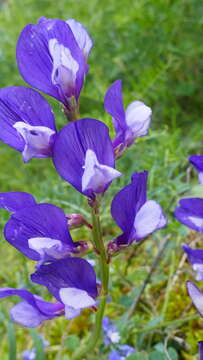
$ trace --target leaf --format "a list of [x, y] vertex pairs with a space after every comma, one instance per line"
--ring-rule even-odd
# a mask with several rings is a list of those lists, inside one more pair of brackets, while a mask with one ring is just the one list
[[16, 339], [15, 330], [14, 326], [12, 322], [9, 322], [7, 328], [8, 337], [9, 349], [9, 355], [8, 360], [16, 360]]
[[144, 360], [148, 360], [148, 355], [143, 353], [144, 352], [136, 352], [132, 354], [127, 357], [126, 360], [142, 360], [140, 359]]
[[165, 354], [162, 353], [158, 351], [152, 351], [154, 352], [150, 353], [149, 358], [149, 360], [166, 360], [166, 358]]
[[78, 347], [80, 343], [80, 339], [75, 335], [71, 335], [67, 337], [64, 342], [64, 346], [67, 347], [70, 352], [72, 352]]

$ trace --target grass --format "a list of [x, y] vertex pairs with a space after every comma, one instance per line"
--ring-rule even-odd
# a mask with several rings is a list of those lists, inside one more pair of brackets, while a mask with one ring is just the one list
[[[189, 154], [202, 153], [202, 122], [201, 117], [203, 105], [201, 93], [203, 62], [202, 28], [203, 22], [203, 4], [196, 0], [139, 0], [133, 2], [129, 0], [88, 0], [61, 0], [57, 2], [49, 0], [36, 1], [32, 0], [5, 0], [0, 3], [0, 28], [1, 34], [0, 49], [1, 87], [15, 85], [25, 85], [18, 72], [15, 61], [15, 44], [22, 28], [28, 23], [35, 23], [40, 16], [52, 17], [65, 19], [73, 17], [83, 23], [88, 29], [94, 39], [95, 45], [90, 58], [90, 70], [81, 97], [81, 112], [83, 117], [93, 117], [110, 124], [110, 117], [103, 111], [103, 97], [108, 86], [118, 78], [123, 78], [124, 98], [126, 105], [134, 99], [142, 100], [153, 109], [153, 121], [149, 136], [141, 139], [118, 161], [118, 169], [125, 175], [113, 183], [106, 196], [102, 214], [103, 231], [108, 242], [119, 232], [109, 215], [109, 206], [113, 195], [123, 186], [128, 183], [133, 172], [145, 169], [149, 170], [149, 197], [159, 201], [169, 219], [168, 227], [152, 236], [138, 249], [132, 248], [116, 257], [111, 267], [112, 282], [111, 287], [112, 300], [109, 304], [106, 314], [116, 321], [122, 335], [122, 341], [136, 347], [140, 353], [137, 358], [150, 360], [161, 355], [164, 360], [163, 344], [168, 345], [171, 360], [179, 359], [194, 360], [197, 353], [197, 341], [203, 338], [202, 322], [199, 316], [192, 320], [183, 322], [178, 321], [195, 314], [195, 310], [190, 308], [190, 301], [185, 290], [185, 280], [193, 278], [191, 267], [181, 261], [183, 254], [181, 248], [181, 242], [192, 242], [201, 248], [201, 236], [188, 230], [173, 219], [173, 212], [179, 198], [189, 195], [203, 196], [202, 188], [197, 185], [197, 176], [188, 163], [187, 158]], [[49, 201], [64, 208], [68, 212], [87, 211], [86, 200], [58, 177], [49, 159], [40, 160], [34, 159], [27, 165], [23, 164], [19, 153], [1, 143], [0, 149], [1, 191], [26, 191], [32, 193], [40, 202]], [[64, 319], [48, 322], [38, 330], [50, 343], [46, 351], [47, 360], [56, 359], [58, 353], [61, 360], [67, 360], [74, 348], [78, 346], [81, 337], [85, 337], [92, 323], [92, 315], [87, 311], [69, 325]], [[28, 275], [33, 269], [33, 264], [8, 245], [2, 235], [0, 244], [1, 256], [0, 276], [1, 286], [21, 287], [25, 286], [46, 297], [46, 291], [30, 283]], [[21, 358], [22, 351], [31, 348], [33, 341], [36, 345], [36, 334], [18, 326], [7, 326], [9, 318], [8, 308], [12, 307], [13, 299], [1, 302], [0, 318], [1, 360], [5, 360], [14, 353], [9, 346], [17, 344], [17, 359]], [[145, 290], [136, 312], [127, 323], [122, 318], [138, 294], [163, 238], [166, 234], [170, 234], [170, 240], [162, 258]], [[49, 98], [54, 110], [59, 129], [65, 123], [58, 103]], [[85, 229], [72, 231], [74, 239], [88, 239], [89, 233]], [[88, 359], [108, 359], [102, 346], [98, 353], [88, 354]], [[0, 223], [2, 229], [8, 216], [5, 212], [1, 211]]]

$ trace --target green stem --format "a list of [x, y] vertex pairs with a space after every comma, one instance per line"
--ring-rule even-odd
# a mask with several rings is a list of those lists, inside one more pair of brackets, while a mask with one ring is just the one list
[[102, 321], [104, 314], [106, 304], [106, 300], [108, 292], [109, 272], [109, 267], [107, 263], [107, 257], [105, 247], [103, 242], [98, 208], [91, 208], [92, 216], [92, 224], [93, 228], [92, 231], [93, 238], [93, 242], [95, 249], [98, 254], [101, 279], [102, 287], [100, 300], [99, 304], [99, 308], [97, 312], [96, 317], [95, 325], [92, 335], [91, 333], [86, 342], [81, 346], [79, 350], [74, 353], [71, 360], [81, 360], [86, 358], [86, 357], [95, 347], [100, 338], [102, 326]]
[[108, 293], [109, 272], [109, 267], [107, 263], [107, 259], [106, 252], [102, 238], [101, 228], [99, 215], [97, 210], [93, 208], [92, 209], [92, 224], [93, 228], [92, 232], [93, 236], [93, 242], [97, 252], [98, 252], [99, 258], [99, 262], [101, 274], [101, 278], [103, 295], [107, 295]]
[[102, 325], [102, 321], [104, 313], [106, 302], [106, 296], [104, 296], [100, 298], [100, 304], [99, 309], [96, 316], [95, 328], [94, 329], [93, 334], [89, 335], [88, 339], [87, 340], [83, 346], [81, 346], [81, 348], [73, 354], [72, 359], [73, 360], [82, 360], [84, 355], [84, 359], [85, 359], [87, 354], [88, 357], [88, 355], [94, 348], [98, 341], [100, 337]]

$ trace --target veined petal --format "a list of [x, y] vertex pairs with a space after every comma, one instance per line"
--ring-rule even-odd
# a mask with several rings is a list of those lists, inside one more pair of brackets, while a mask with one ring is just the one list
[[[112, 202], [111, 209], [111, 213], [113, 218], [117, 224], [122, 230], [125, 234], [129, 234], [131, 232], [134, 222], [135, 217], [140, 208], [143, 206], [146, 201], [147, 197], [147, 178], [148, 174], [147, 170], [142, 172], [134, 173], [131, 180], [131, 184], [126, 186], [116, 194]], [[127, 235], [123, 237], [127, 240]]]
[[112, 116], [113, 122], [114, 127], [116, 132], [116, 137], [118, 136], [125, 131], [127, 127], [125, 117], [125, 112], [123, 104], [122, 91], [122, 81], [120, 80], [116, 80], [108, 89], [105, 96], [104, 101], [104, 107], [106, 111], [107, 112]]
[[176, 208], [174, 215], [178, 220], [179, 221], [185, 225], [201, 233], [203, 232], [203, 199], [199, 198], [190, 198], [188, 199], [184, 199], [180, 200], [180, 206]]
[[36, 204], [36, 202], [34, 198], [31, 194], [23, 192], [6, 192], [4, 193], [0, 193], [0, 208], [2, 208], [9, 211], [10, 212], [15, 212], [22, 209]]
[[192, 301], [197, 310], [203, 318], [203, 294], [199, 289], [193, 282], [189, 281], [186, 282], [188, 293]]
[[39, 261], [40, 257], [39, 253], [29, 248], [28, 240], [31, 238], [36, 238], [43, 237], [47, 238], [56, 239], [73, 248], [76, 246], [73, 242], [67, 227], [67, 222], [64, 211], [59, 208], [53, 205], [49, 204], [36, 204], [36, 205], [25, 208], [16, 212], [12, 215], [10, 219], [7, 223], [4, 230], [5, 239], [13, 246], [25, 255], [31, 259]]
[[93, 45], [93, 42], [86, 29], [81, 23], [73, 19], [68, 19], [66, 22], [70, 27], [76, 40], [86, 59], [88, 57]]
[[24, 162], [28, 162], [32, 157], [50, 157], [52, 154], [53, 136], [56, 132], [47, 127], [39, 126], [32, 126], [23, 122], [19, 121], [21, 122], [16, 122], [13, 126], [22, 137], [25, 141], [25, 145], [24, 149], [22, 153]]
[[97, 295], [96, 276], [93, 268], [85, 259], [77, 258], [69, 257], [69, 258], [58, 260], [50, 264], [40, 266], [40, 268], [34, 273], [31, 276], [32, 281], [42, 285], [46, 286], [51, 293], [61, 302], [60, 289], [65, 288], [74, 288], [86, 291], [91, 298], [95, 298]]
[[144, 136], [147, 134], [151, 119], [151, 115], [152, 113], [151, 109], [142, 102], [138, 101], [134, 101], [127, 107], [126, 112], [126, 121], [128, 128], [125, 135], [125, 139], [127, 144], [130, 145], [132, 144], [135, 138], [139, 137]]
[[63, 304], [67, 306], [69, 306], [77, 310], [77, 309], [81, 309], [89, 307], [94, 306], [96, 303], [95, 299], [88, 295], [88, 293], [84, 290], [83, 290], [76, 288], [61, 288], [59, 292], [60, 297]]
[[36, 126], [49, 128], [51, 131], [55, 132], [56, 131], [53, 112], [50, 106], [46, 100], [38, 93], [34, 90], [30, 88], [20, 87], [7, 87], [0, 90], [0, 125], [1, 129], [0, 136], [0, 140], [19, 151], [23, 151], [25, 144], [24, 138], [20, 136], [16, 130], [16, 123], [22, 123], [26, 126]]
[[160, 206], [156, 201], [152, 200], [148, 200], [140, 209], [135, 217], [134, 225], [135, 239], [139, 240], [147, 236], [153, 232], [162, 228], [166, 226], [167, 222], [167, 221]]
[[[41, 18], [36, 25], [27, 25], [23, 30], [19, 38], [17, 46], [17, 61], [19, 69], [25, 81], [34, 87], [54, 97], [68, 106], [69, 98], [73, 96], [78, 99], [84, 80], [84, 76], [88, 69], [87, 67], [85, 58], [77, 42], [69, 25], [64, 21], [56, 19], [51, 19]], [[55, 66], [60, 64], [60, 66]]]
[[89, 190], [95, 193], [100, 193], [104, 192], [106, 188], [112, 180], [122, 175], [120, 172], [113, 168], [106, 165], [103, 165], [98, 162], [96, 155], [94, 151], [90, 149], [88, 149], [86, 153], [85, 159], [84, 172], [82, 178], [82, 191], [84, 192], [88, 190]]
[[[87, 150], [90, 149], [95, 153], [99, 163], [110, 167], [114, 169], [115, 162], [113, 149], [109, 135], [109, 130], [106, 125], [99, 121], [94, 119], [82, 119], [68, 124], [58, 134], [54, 144], [53, 162], [56, 168], [61, 177], [67, 181], [79, 191], [83, 194], [82, 185], [82, 179], [84, 172], [85, 159]], [[83, 193], [91, 198], [95, 195], [91, 191], [87, 190]]]

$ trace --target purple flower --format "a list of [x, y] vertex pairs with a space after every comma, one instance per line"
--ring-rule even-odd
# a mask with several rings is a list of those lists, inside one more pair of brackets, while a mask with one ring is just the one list
[[147, 200], [147, 171], [144, 171], [133, 174], [131, 184], [126, 186], [116, 194], [112, 202], [111, 209], [111, 213], [114, 220], [121, 229], [124, 232], [109, 244], [109, 253], [118, 251], [120, 247], [129, 245], [133, 242], [138, 242], [153, 232], [166, 226], [167, 221], [159, 204], [153, 200]]
[[46, 265], [42, 265], [35, 273], [31, 275], [31, 280], [36, 283], [46, 286], [50, 292], [56, 299], [64, 304], [65, 308], [65, 314], [66, 318], [70, 319], [76, 316], [78, 316], [83, 308], [91, 307], [96, 305], [95, 299], [99, 293], [97, 293], [96, 276], [93, 267], [84, 259], [68, 257], [69, 258], [56, 261], [56, 262]]
[[189, 160], [195, 168], [197, 170], [199, 179], [199, 183], [202, 184], [203, 184], [203, 155], [193, 155], [189, 157]]
[[201, 233], [203, 233], [203, 199], [199, 198], [187, 198], [179, 201], [180, 206], [176, 208], [174, 214], [178, 221], [192, 229]]
[[59, 133], [54, 145], [54, 154], [53, 158], [54, 164], [60, 176], [72, 185], [80, 192], [93, 199], [97, 193], [103, 193], [108, 187], [113, 179], [121, 175], [121, 173], [114, 169], [115, 163], [113, 148], [110, 140], [108, 127], [100, 121], [93, 119], [81, 119], [65, 126]]
[[125, 148], [130, 146], [138, 136], [139, 137], [143, 136], [147, 134], [150, 123], [152, 110], [143, 103], [139, 101], [134, 101], [124, 110], [122, 94], [122, 81], [117, 79], [109, 88], [105, 96], [104, 103], [105, 110], [112, 116], [112, 119], [115, 130], [116, 136], [113, 142], [113, 146], [115, 150], [116, 155], [119, 156]]
[[78, 251], [77, 247], [81, 243], [74, 243], [68, 230], [66, 217], [64, 212], [55, 205], [43, 203], [45, 204], [37, 204], [30, 206], [24, 207], [13, 213], [4, 228], [4, 235], [6, 240], [13, 246], [29, 258], [36, 261], [39, 261], [39, 265], [44, 262], [52, 261], [66, 257], [72, 253], [77, 253]]
[[201, 316], [203, 317], [203, 294], [195, 284], [191, 281], [187, 281], [186, 284], [188, 292], [189, 295], [192, 300], [193, 304]]
[[201, 249], [194, 249], [190, 248], [187, 244], [185, 244], [182, 246], [188, 257], [189, 262], [193, 265], [193, 270], [197, 272], [196, 276], [196, 280], [199, 281], [203, 280], [203, 250]]
[[124, 360], [130, 355], [135, 352], [135, 348], [132, 347], [128, 345], [123, 344], [125, 345], [119, 345], [118, 349], [116, 350], [112, 350], [109, 355], [109, 360]]
[[97, 297], [96, 276], [93, 268], [86, 260], [78, 258], [72, 258], [70, 257], [47, 265], [43, 265], [34, 273], [31, 276], [32, 281], [46, 286], [52, 295], [57, 299], [56, 303], [47, 302], [38, 296], [33, 294], [26, 290], [22, 289], [16, 290], [18, 289], [6, 288], [0, 289], [0, 298], [11, 296], [19, 296], [23, 301], [14, 306], [11, 310], [11, 316], [13, 321], [27, 327], [35, 327], [40, 325], [43, 321], [51, 319], [58, 316], [64, 315], [68, 319], [78, 316], [83, 308], [95, 306], [96, 303], [95, 298]]
[[88, 70], [86, 62], [86, 57], [91, 48], [91, 40], [85, 29], [78, 23], [71, 20], [67, 22], [56, 19], [47, 19], [43, 16], [36, 25], [30, 24], [24, 28], [19, 38], [17, 45], [17, 61], [20, 72], [25, 81], [34, 87], [59, 100], [69, 109], [73, 100], [77, 102], [83, 85], [85, 75]]
[[24, 289], [2, 288], [0, 291], [0, 298], [3, 298], [11, 296], [19, 296], [23, 301], [14, 306], [10, 311], [12, 320], [26, 327], [36, 327], [40, 325], [43, 321], [48, 320], [61, 315], [61, 311], [64, 310], [64, 305], [60, 302], [52, 303], [44, 301], [40, 296], [34, 295], [30, 292]]
[[52, 147], [56, 132], [54, 117], [51, 107], [43, 97], [33, 89], [22, 87], [8, 87], [0, 90], [0, 125], [1, 129], [0, 136], [0, 140], [22, 153], [24, 162], [28, 162], [33, 157], [52, 157]]
[[203, 360], [203, 341], [199, 341], [198, 343], [199, 347], [199, 360]]
[[114, 326], [108, 317], [104, 317], [103, 320], [102, 324], [104, 335], [104, 341], [105, 345], [116, 344], [120, 341], [120, 335], [115, 325]]

